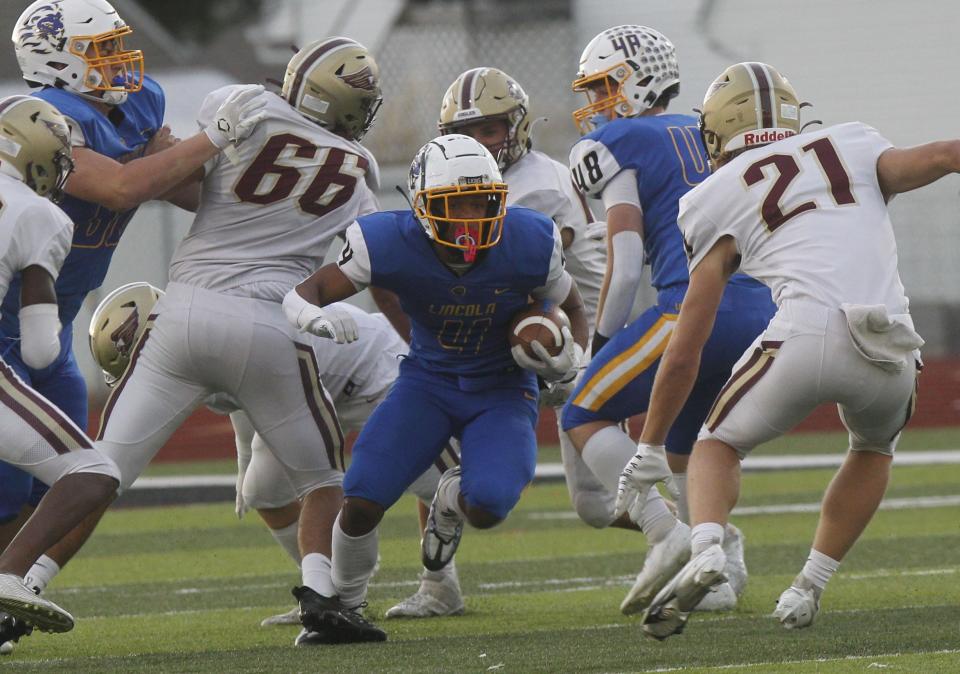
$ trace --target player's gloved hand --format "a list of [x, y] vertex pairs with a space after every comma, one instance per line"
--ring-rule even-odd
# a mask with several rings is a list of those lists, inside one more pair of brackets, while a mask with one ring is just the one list
[[631, 520], [636, 523], [640, 522], [649, 491], [658, 482], [666, 480], [672, 473], [666, 459], [664, 445], [652, 445], [640, 442], [636, 455], [626, 465], [619, 479], [617, 498], [615, 502], [615, 517], [619, 518], [623, 513], [627, 513]]
[[603, 221], [588, 223], [586, 227], [585, 234], [586, 238], [597, 241], [606, 241], [607, 237], [607, 223]]
[[561, 331], [563, 343], [560, 353], [556, 356], [551, 356], [543, 345], [535, 340], [530, 343], [530, 348], [536, 353], [536, 358], [528, 356], [521, 346], [517, 345], [512, 348], [512, 354], [515, 362], [523, 368], [534, 372], [548, 382], [563, 381], [575, 376], [583, 356], [583, 349], [574, 340], [569, 328], [563, 327]]
[[583, 369], [577, 368], [568, 379], [548, 383], [547, 388], [541, 390], [540, 395], [540, 405], [556, 408], [563, 406], [572, 394], [576, 387], [578, 376]]
[[204, 130], [208, 138], [217, 148], [222, 150], [231, 144], [236, 144], [250, 135], [255, 127], [266, 115], [265, 107], [268, 100], [261, 85], [245, 85], [236, 89], [227, 97], [214, 114], [212, 122]]
[[357, 340], [359, 336], [358, 327], [352, 315], [335, 307], [322, 308], [308, 302], [296, 292], [295, 287], [285, 295], [283, 302], [283, 308], [288, 321], [302, 331], [311, 333], [318, 336], [331, 339], [338, 344], [349, 343]]

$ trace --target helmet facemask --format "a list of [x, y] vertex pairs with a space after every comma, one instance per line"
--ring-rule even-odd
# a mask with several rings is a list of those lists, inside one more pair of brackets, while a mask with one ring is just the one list
[[588, 104], [574, 111], [573, 118], [581, 134], [589, 133], [615, 117], [635, 117], [652, 108], [663, 96], [668, 100], [677, 94], [679, 87], [679, 69], [673, 44], [659, 32], [643, 26], [625, 25], [609, 29], [596, 36], [585, 48], [580, 58], [580, 70], [572, 85], [574, 91], [587, 95]]
[[[441, 245], [462, 251], [465, 263], [474, 263], [478, 251], [490, 248], [498, 244], [502, 236], [504, 219], [506, 211], [506, 185], [502, 183], [479, 183], [429, 189], [416, 192], [413, 203], [414, 211], [418, 218], [428, 223], [432, 230], [432, 240]], [[462, 211], [472, 205], [475, 212], [466, 217], [450, 216], [451, 210]]]
[[143, 55], [141, 50], [125, 50], [123, 37], [133, 33], [129, 26], [124, 26], [115, 30], [95, 35], [73, 37], [69, 39], [68, 51], [86, 62], [86, 72], [83, 78], [84, 85], [94, 92], [103, 92], [104, 103], [120, 97], [125, 99], [127, 93], [138, 92], [143, 86]]

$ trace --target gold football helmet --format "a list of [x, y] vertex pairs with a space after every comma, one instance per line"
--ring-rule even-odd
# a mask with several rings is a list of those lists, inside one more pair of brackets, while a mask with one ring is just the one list
[[443, 97], [438, 125], [442, 134], [460, 133], [463, 126], [479, 121], [502, 119], [507, 123], [507, 136], [503, 148], [488, 148], [497, 160], [499, 167], [503, 171], [520, 159], [531, 148], [529, 109], [529, 97], [513, 78], [499, 69], [487, 67], [469, 69], [460, 75], [450, 86]]
[[755, 62], [744, 62], [728, 67], [709, 87], [705, 95], [700, 116], [700, 128], [704, 144], [714, 166], [724, 161], [729, 153], [765, 144], [798, 134], [801, 129], [799, 112], [801, 105], [792, 86], [777, 70], [766, 64]]
[[65, 183], [73, 169], [71, 154], [70, 131], [66, 121], [59, 111], [46, 101], [31, 96], [15, 95], [0, 100], [0, 164], [7, 165], [1, 169], [10, 174], [15, 174], [38, 195], [48, 197], [55, 201], [59, 198]]
[[369, 50], [353, 40], [340, 36], [310, 43], [296, 53], [288, 64], [280, 95], [300, 113], [325, 128], [350, 140], [360, 141], [372, 124], [382, 101], [379, 77], [379, 69]]
[[89, 343], [93, 360], [102, 368], [107, 386], [113, 386], [121, 378], [128, 367], [133, 349], [146, 329], [150, 313], [163, 292], [146, 282], [136, 282], [121, 286], [110, 293], [99, 304], [93, 314], [89, 328]]

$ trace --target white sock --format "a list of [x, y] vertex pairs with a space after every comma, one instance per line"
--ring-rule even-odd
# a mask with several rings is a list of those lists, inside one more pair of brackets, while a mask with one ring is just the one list
[[690, 521], [689, 506], [687, 498], [687, 477], [686, 473], [672, 473], [672, 488], [675, 493], [678, 519], [688, 525]]
[[665, 538], [673, 530], [678, 520], [670, 511], [664, 499], [655, 486], [650, 489], [639, 521], [637, 523], [641, 530], [646, 536], [650, 544], [656, 544]]
[[340, 514], [338, 516], [333, 528], [332, 582], [336, 593], [347, 608], [357, 607], [364, 601], [367, 591], [367, 587], [377, 561], [378, 545], [378, 527], [364, 535], [356, 537], [348, 536], [343, 530], [340, 524]]
[[283, 550], [287, 553], [297, 566], [301, 567], [301, 557], [298, 542], [298, 521], [295, 521], [286, 527], [279, 529], [269, 529], [270, 533]]
[[60, 566], [56, 561], [44, 554], [39, 557], [24, 577], [24, 583], [30, 588], [40, 593], [42, 593], [53, 579], [60, 571]]
[[457, 578], [457, 574], [455, 566], [455, 560], [453, 557], [448, 564], [442, 569], [438, 571], [432, 571], [424, 568], [421, 575], [421, 580], [430, 581], [441, 582], [450, 577]]
[[691, 551], [693, 556], [695, 556], [712, 545], [717, 544], [722, 545], [725, 534], [725, 530], [724, 525], [718, 523], [709, 522], [695, 525], [691, 532]]
[[321, 553], [308, 553], [302, 559], [302, 572], [303, 584], [311, 588], [321, 595], [330, 598], [336, 594], [331, 577], [331, 560], [325, 555]]
[[602, 429], [592, 435], [585, 444], [581, 453], [583, 460], [602, 484], [615, 495], [617, 493], [620, 475], [628, 462], [633, 458], [637, 451], [637, 445], [624, 433], [616, 426], [610, 426]]
[[822, 591], [832, 576], [839, 568], [840, 562], [831, 558], [830, 557], [811, 548], [810, 554], [801, 572], [815, 587]]
[[461, 518], [466, 519], [466, 515], [461, 507], [459, 497], [460, 493], [461, 478], [457, 477], [443, 482], [438, 488], [436, 498], [440, 507], [445, 510], [452, 510], [458, 514]]

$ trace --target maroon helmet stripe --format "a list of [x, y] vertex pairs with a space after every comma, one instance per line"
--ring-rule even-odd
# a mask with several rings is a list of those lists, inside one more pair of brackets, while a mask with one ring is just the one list
[[26, 100], [31, 100], [31, 96], [19, 95], [13, 95], [0, 100], [0, 113], [1, 113], [16, 103]]
[[308, 72], [315, 62], [323, 56], [338, 47], [355, 42], [347, 38], [336, 38], [318, 46], [312, 53], [308, 55], [298, 67], [293, 85], [288, 93], [288, 103], [295, 106], [304, 80]]
[[134, 370], [141, 352], [149, 337], [151, 329], [151, 323], [157, 318], [158, 314], [152, 314], [148, 316], [147, 325], [140, 339], [135, 346], [126, 370], [118, 383], [109, 396], [102, 414], [100, 426], [96, 439], [99, 441], [103, 439], [107, 425], [117, 400]]
[[773, 128], [773, 110], [771, 102], [771, 83], [762, 64], [758, 63], [748, 63], [747, 65], [753, 73], [758, 84], [758, 96], [760, 100], [762, 128]]
[[460, 96], [460, 107], [461, 111], [473, 107], [473, 88], [474, 82], [481, 70], [480, 68], [474, 68], [465, 73], [461, 87]]

